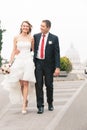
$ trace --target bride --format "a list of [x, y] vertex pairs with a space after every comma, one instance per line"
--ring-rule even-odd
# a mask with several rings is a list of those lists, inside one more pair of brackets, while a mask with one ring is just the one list
[[22, 112], [23, 114], [27, 113], [26, 106], [27, 108], [28, 102], [28, 91], [30, 83], [31, 82], [35, 82], [34, 69], [33, 56], [32, 58], [31, 52], [31, 48], [33, 52], [34, 46], [33, 37], [31, 35], [32, 25], [27, 21], [23, 21], [21, 25], [20, 32], [20, 34], [14, 37], [13, 44], [13, 48], [10, 59], [9, 64], [11, 65], [10, 70], [10, 74], [7, 74], [2, 84], [4, 88], [5, 89], [9, 91], [9, 96], [11, 103], [16, 104], [16, 103], [20, 103], [21, 101], [23, 102], [22, 105]]

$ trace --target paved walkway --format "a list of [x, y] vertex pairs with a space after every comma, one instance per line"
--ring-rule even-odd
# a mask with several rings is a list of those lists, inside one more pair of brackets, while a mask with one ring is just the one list
[[[3, 111], [0, 112], [0, 130], [80, 130], [80, 129], [67, 129], [68, 127], [65, 129], [64, 127], [63, 129], [61, 128], [62, 122], [61, 124], [59, 123], [63, 120], [63, 116], [64, 117], [66, 121], [67, 114], [65, 117], [66, 112], [71, 110], [71, 107], [77, 97], [78, 97], [79, 93], [83, 92], [84, 87], [87, 83], [86, 84], [86, 80], [77, 80], [79, 79], [74, 80], [62, 81], [63, 80], [57, 81], [59, 80], [55, 79], [54, 86], [54, 107], [55, 107], [54, 111], [48, 111], [47, 107], [46, 98], [45, 99], [45, 109], [43, 114], [37, 114], [36, 101], [35, 94], [35, 90], [33, 85], [31, 88], [30, 94], [29, 96], [29, 100], [28, 113], [25, 115], [24, 116], [21, 112], [21, 104], [19, 105], [11, 105], [10, 103], [3, 108]], [[71, 118], [68, 117], [68, 120], [71, 120]], [[79, 104], [81, 103], [79, 99]], [[45, 92], [45, 88], [44, 86], [44, 90]], [[63, 124], [65, 122], [64, 120]], [[85, 130], [87, 130], [87, 129], [84, 129]]]
[[83, 88], [74, 101], [66, 112], [63, 116], [61, 120], [57, 125], [55, 129], [56, 130], [87, 130], [87, 83], [86, 83]]

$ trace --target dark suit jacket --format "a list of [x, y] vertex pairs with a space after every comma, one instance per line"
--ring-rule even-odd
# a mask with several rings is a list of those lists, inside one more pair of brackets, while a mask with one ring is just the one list
[[[56, 68], [60, 68], [60, 53], [59, 40], [57, 36], [50, 33], [49, 34], [47, 40], [45, 52], [45, 59], [46, 63], [49, 67], [53, 68], [53, 70]], [[40, 41], [41, 35], [41, 33], [37, 33], [39, 34], [35, 34], [34, 37], [34, 62], [36, 62], [37, 57], [37, 53]]]

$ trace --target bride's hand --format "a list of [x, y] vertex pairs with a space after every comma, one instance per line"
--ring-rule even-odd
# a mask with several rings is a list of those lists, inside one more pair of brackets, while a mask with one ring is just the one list
[[18, 55], [20, 52], [17, 48], [15, 51], [15, 55]]

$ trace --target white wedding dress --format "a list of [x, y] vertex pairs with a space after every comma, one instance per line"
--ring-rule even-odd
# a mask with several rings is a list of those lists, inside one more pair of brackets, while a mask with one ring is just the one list
[[9, 91], [9, 97], [12, 104], [21, 103], [22, 99], [21, 87], [19, 81], [20, 80], [30, 81], [29, 82], [29, 86], [31, 82], [34, 82], [35, 83], [34, 67], [33, 57], [30, 50], [31, 44], [32, 43], [27, 42], [23, 42], [21, 41], [17, 43], [17, 47], [20, 52], [16, 57], [10, 69], [11, 73], [10, 71], [10, 74], [5, 75], [5, 77], [2, 83], [4, 89]]

